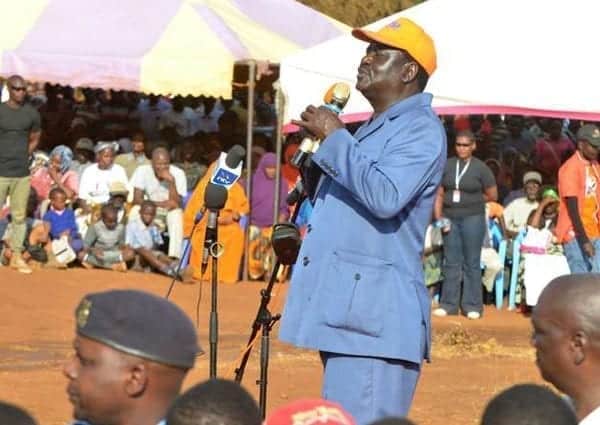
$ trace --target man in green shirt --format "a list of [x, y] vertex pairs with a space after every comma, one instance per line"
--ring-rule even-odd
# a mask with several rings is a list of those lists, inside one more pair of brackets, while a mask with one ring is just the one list
[[10, 246], [13, 252], [10, 263], [11, 267], [23, 273], [31, 273], [31, 270], [22, 258], [23, 244], [26, 233], [25, 219], [27, 202], [30, 190], [29, 157], [36, 148], [40, 139], [41, 129], [41, 121], [39, 113], [32, 106], [25, 104], [26, 84], [22, 77], [15, 75], [6, 80], [9, 93], [9, 101], [0, 104], [0, 206], [2, 206], [9, 197], [11, 219], [14, 229], [10, 242]]

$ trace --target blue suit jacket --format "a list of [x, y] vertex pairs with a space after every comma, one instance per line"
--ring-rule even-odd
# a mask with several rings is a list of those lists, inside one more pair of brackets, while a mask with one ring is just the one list
[[419, 364], [428, 355], [430, 336], [430, 300], [424, 282], [421, 259], [426, 228], [431, 219], [434, 199], [446, 163], [446, 136], [442, 125], [431, 108], [432, 95], [421, 93], [396, 103], [383, 113], [361, 127], [353, 137], [346, 129], [338, 129], [325, 139], [311, 160], [324, 172], [315, 191], [314, 208], [292, 277], [279, 333], [280, 339], [299, 346], [337, 353], [408, 360]]

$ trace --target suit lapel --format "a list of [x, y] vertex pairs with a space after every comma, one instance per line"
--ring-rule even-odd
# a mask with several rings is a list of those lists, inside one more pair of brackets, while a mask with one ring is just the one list
[[386, 118], [385, 114], [380, 114], [380, 115], [373, 120], [373, 121], [362, 127], [356, 132], [355, 137], [359, 143], [360, 142], [367, 137], [382, 127], [384, 123]]

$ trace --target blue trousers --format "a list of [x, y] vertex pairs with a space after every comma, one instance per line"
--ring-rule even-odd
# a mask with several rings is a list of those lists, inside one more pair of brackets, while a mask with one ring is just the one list
[[403, 417], [407, 415], [414, 395], [421, 368], [420, 364], [400, 360], [354, 356], [325, 352], [320, 352], [324, 370], [322, 397], [341, 404], [355, 419], [358, 425], [367, 425], [379, 419], [390, 416]]
[[[485, 214], [464, 217], [451, 219], [451, 227], [449, 232], [443, 236], [444, 263], [442, 268], [444, 277], [440, 302], [440, 306], [450, 314], [457, 314], [460, 307], [464, 314], [471, 312], [483, 313], [481, 257], [481, 251], [486, 229]], [[461, 296], [461, 280], [462, 282], [462, 299]]]
[[595, 256], [592, 258], [588, 257], [581, 249], [576, 239], [574, 239], [563, 245], [564, 251], [570, 270], [572, 274], [579, 273], [587, 273], [592, 272], [596, 273], [600, 272], [600, 239], [592, 239], [591, 242], [595, 249]]

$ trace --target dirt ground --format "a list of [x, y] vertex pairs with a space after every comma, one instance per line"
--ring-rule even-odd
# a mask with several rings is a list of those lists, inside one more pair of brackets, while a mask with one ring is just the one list
[[[0, 267], [0, 398], [25, 407], [44, 425], [67, 424], [72, 410], [65, 394], [66, 381], [62, 374], [62, 363], [70, 355], [74, 328], [73, 311], [81, 297], [88, 292], [114, 288], [137, 288], [164, 296], [170, 280], [156, 275], [83, 270], [53, 271], [38, 271], [31, 275], [24, 275]], [[487, 401], [493, 394], [515, 383], [528, 382], [542, 382], [534, 363], [534, 354], [529, 344], [530, 323], [519, 313], [487, 307], [483, 320], [473, 322], [461, 317], [434, 318], [433, 362], [424, 365], [410, 417], [420, 425], [463, 424], [476, 424]], [[265, 285], [255, 282], [219, 286], [219, 338], [218, 376], [233, 379], [239, 356], [246, 343], [259, 302], [259, 290]], [[276, 340], [276, 325], [272, 344], [269, 380], [268, 408], [273, 408], [297, 398], [319, 396], [321, 381], [320, 363], [315, 352], [299, 350]], [[201, 285], [176, 285], [171, 298], [196, 321], [196, 303]], [[210, 284], [203, 283], [200, 310], [200, 341], [207, 354], [209, 350], [207, 327], [210, 307]], [[244, 385], [258, 398], [258, 388], [255, 384], [259, 372], [258, 345], [253, 351], [244, 378]], [[208, 378], [208, 354], [198, 359], [196, 367], [188, 375], [185, 386], [189, 386]], [[281, 311], [287, 285], [277, 285], [271, 305], [273, 313]]]

